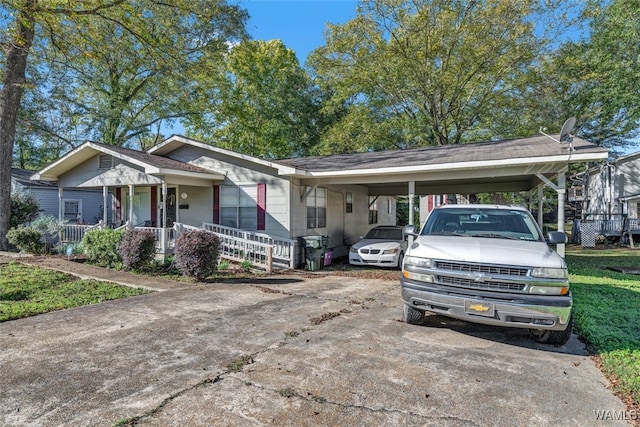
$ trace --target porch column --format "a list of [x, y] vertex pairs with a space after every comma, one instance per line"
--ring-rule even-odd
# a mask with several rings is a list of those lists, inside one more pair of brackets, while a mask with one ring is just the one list
[[63, 189], [59, 184], [58, 189], [58, 220], [61, 221], [63, 220]]
[[134, 226], [134, 218], [133, 220], [134, 214], [133, 204], [134, 202], [134, 185], [129, 184], [131, 185], [128, 186], [129, 192], [129, 216], [128, 220], [129, 222], [130, 228]]
[[161, 239], [161, 250], [162, 254], [166, 254], [167, 250], [167, 240], [166, 217], [167, 215], [166, 210], [167, 188], [166, 180], [165, 182], [163, 179], [161, 187], [161, 200], [162, 198], [161, 205], [162, 214], [161, 223], [162, 230]]
[[108, 188], [107, 186], [103, 186], [103, 216], [102, 220], [103, 224], [103, 227], [106, 227], [108, 222], [108, 208], [107, 204], [108, 200]]
[[[565, 186], [565, 172], [563, 171], [558, 173], [558, 186], [557, 190], [558, 198], [558, 214], [557, 225], [558, 231], [565, 232], [565, 195], [566, 191]], [[557, 253], [564, 258], [565, 256], [565, 244], [564, 243], [557, 245]]]

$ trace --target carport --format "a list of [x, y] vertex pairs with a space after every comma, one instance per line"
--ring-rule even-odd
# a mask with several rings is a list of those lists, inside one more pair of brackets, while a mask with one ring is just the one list
[[[569, 137], [568, 141], [559, 143], [560, 135], [541, 135], [528, 138], [459, 145], [440, 146], [415, 149], [333, 155], [282, 160], [277, 162], [294, 168], [294, 172], [286, 174], [298, 179], [301, 185], [311, 186], [349, 184], [366, 186], [371, 196], [386, 196], [409, 195], [409, 222], [413, 225], [413, 196], [435, 194], [463, 194], [528, 191], [531, 201], [534, 190], [539, 194], [538, 221], [542, 225], [542, 191], [546, 185], [557, 192], [558, 230], [564, 231], [564, 214], [566, 173], [571, 163], [579, 163], [599, 161], [608, 159], [608, 150], [577, 137]], [[564, 245], [559, 245], [558, 252], [564, 257]]]

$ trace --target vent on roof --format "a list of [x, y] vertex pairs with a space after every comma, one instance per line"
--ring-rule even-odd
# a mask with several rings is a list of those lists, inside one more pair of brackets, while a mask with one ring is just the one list
[[100, 155], [99, 158], [99, 168], [102, 169], [109, 169], [113, 167], [113, 157], [110, 155]]

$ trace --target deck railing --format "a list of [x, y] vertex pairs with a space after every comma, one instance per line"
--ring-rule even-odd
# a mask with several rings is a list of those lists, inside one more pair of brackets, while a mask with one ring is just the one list
[[272, 247], [273, 264], [278, 267], [283, 268], [295, 268], [296, 240], [282, 237], [274, 236], [268, 234], [238, 229], [224, 226], [217, 224], [202, 222], [202, 228], [215, 233], [220, 236], [230, 237], [268, 245]]

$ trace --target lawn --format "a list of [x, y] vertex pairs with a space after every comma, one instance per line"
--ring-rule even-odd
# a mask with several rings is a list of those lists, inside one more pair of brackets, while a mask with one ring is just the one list
[[611, 381], [615, 391], [630, 404], [636, 406], [640, 404], [640, 275], [622, 273], [609, 270], [608, 267], [628, 267], [640, 269], [640, 250], [626, 249], [601, 249], [587, 250], [579, 248], [569, 248], [566, 258], [570, 273], [571, 287], [574, 299], [575, 326], [578, 333], [601, 364], [601, 368]]
[[0, 322], [31, 316], [57, 310], [98, 303], [109, 300], [148, 293], [148, 291], [94, 280], [81, 280], [68, 274], [27, 266], [13, 262], [6, 264], [0, 264]]

